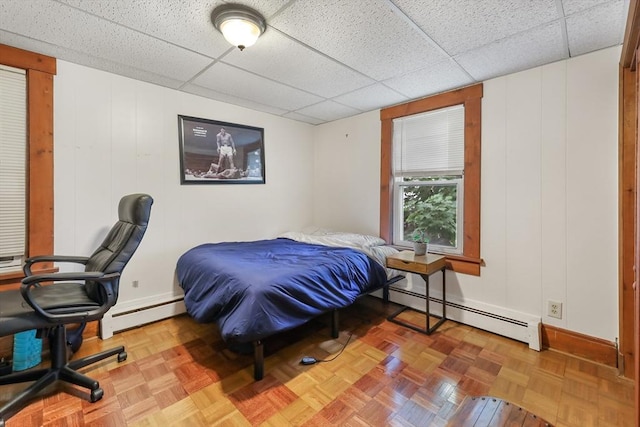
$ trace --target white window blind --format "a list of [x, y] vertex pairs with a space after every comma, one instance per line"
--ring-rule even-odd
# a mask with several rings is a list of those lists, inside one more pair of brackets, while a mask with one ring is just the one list
[[393, 167], [395, 176], [428, 176], [436, 174], [461, 174], [464, 169], [464, 105], [454, 106], [405, 117], [393, 119]]
[[26, 228], [26, 152], [27, 148], [26, 137], [26, 76], [24, 71], [10, 67], [0, 66], [0, 270], [5, 267], [14, 265], [13, 259], [20, 260], [25, 252]]

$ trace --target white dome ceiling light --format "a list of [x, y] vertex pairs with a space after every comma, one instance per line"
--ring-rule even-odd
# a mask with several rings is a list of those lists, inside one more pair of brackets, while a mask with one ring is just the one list
[[216, 29], [220, 31], [228, 42], [237, 47], [242, 51], [247, 47], [252, 46], [266, 29], [266, 23], [264, 18], [256, 11], [244, 5], [232, 4], [224, 4], [214, 9], [211, 16], [211, 19]]

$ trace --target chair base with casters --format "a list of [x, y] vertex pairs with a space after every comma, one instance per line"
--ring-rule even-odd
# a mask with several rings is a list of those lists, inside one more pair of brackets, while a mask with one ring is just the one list
[[[84, 324], [103, 318], [104, 314], [117, 302], [119, 283], [122, 271], [136, 250], [146, 230], [153, 198], [145, 194], [132, 194], [122, 198], [118, 208], [118, 220], [109, 232], [98, 249], [91, 256], [70, 256], [48, 255], [29, 257], [24, 264], [25, 277], [19, 289], [0, 292], [0, 336], [7, 336], [34, 329], [48, 336], [50, 351], [50, 368], [35, 367], [25, 371], [0, 376], [0, 386], [20, 383], [33, 382], [8, 401], [0, 404], [0, 427], [4, 427], [6, 421], [30, 403], [48, 386], [61, 382], [88, 389], [89, 401], [93, 403], [101, 399], [104, 393], [98, 381], [78, 372], [78, 370], [116, 355], [119, 363], [126, 360], [127, 354], [122, 346], [74, 360], [69, 360], [70, 349], [74, 352], [81, 343], [81, 334]], [[84, 271], [32, 274], [32, 266], [40, 262], [72, 263], [84, 265]], [[67, 326], [80, 324], [79, 338], [74, 331], [67, 336]]]
[[48, 386], [57, 381], [62, 381], [88, 389], [90, 402], [96, 402], [102, 398], [104, 393], [98, 381], [76, 371], [77, 370], [116, 355], [118, 363], [127, 360], [127, 354], [123, 346], [116, 347], [105, 351], [75, 360], [67, 361], [67, 354], [66, 329], [64, 325], [58, 325], [51, 330], [48, 336], [51, 341], [51, 367], [40, 369], [36, 368], [3, 376], [0, 376], [0, 385], [13, 384], [27, 382], [35, 382], [24, 390], [0, 407], [0, 427], [4, 427], [6, 419], [12, 416], [29, 403], [34, 397]]

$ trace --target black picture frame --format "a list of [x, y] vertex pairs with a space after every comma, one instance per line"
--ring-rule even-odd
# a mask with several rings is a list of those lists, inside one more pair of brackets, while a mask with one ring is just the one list
[[264, 137], [264, 128], [182, 115], [178, 115], [178, 121], [180, 152], [180, 172], [182, 185], [198, 184], [265, 184]]

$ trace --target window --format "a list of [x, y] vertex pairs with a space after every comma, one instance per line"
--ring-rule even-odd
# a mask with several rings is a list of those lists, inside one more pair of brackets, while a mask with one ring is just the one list
[[24, 70], [0, 65], [0, 200], [0, 272], [13, 271], [20, 271], [22, 267], [22, 259], [25, 253], [26, 227], [26, 129], [26, 74]]
[[446, 254], [449, 268], [458, 272], [479, 275], [481, 262], [480, 253], [480, 145], [482, 84], [467, 87], [381, 110], [382, 139], [381, 160], [380, 235], [387, 241], [400, 246], [409, 246], [412, 232], [418, 228], [425, 229], [430, 240], [430, 251]]
[[447, 253], [462, 254], [463, 217], [459, 214], [463, 208], [464, 152], [464, 107], [460, 105], [415, 115], [393, 119], [393, 174], [394, 178], [393, 243], [397, 245], [409, 245], [415, 231], [422, 230], [428, 238], [431, 250]]

